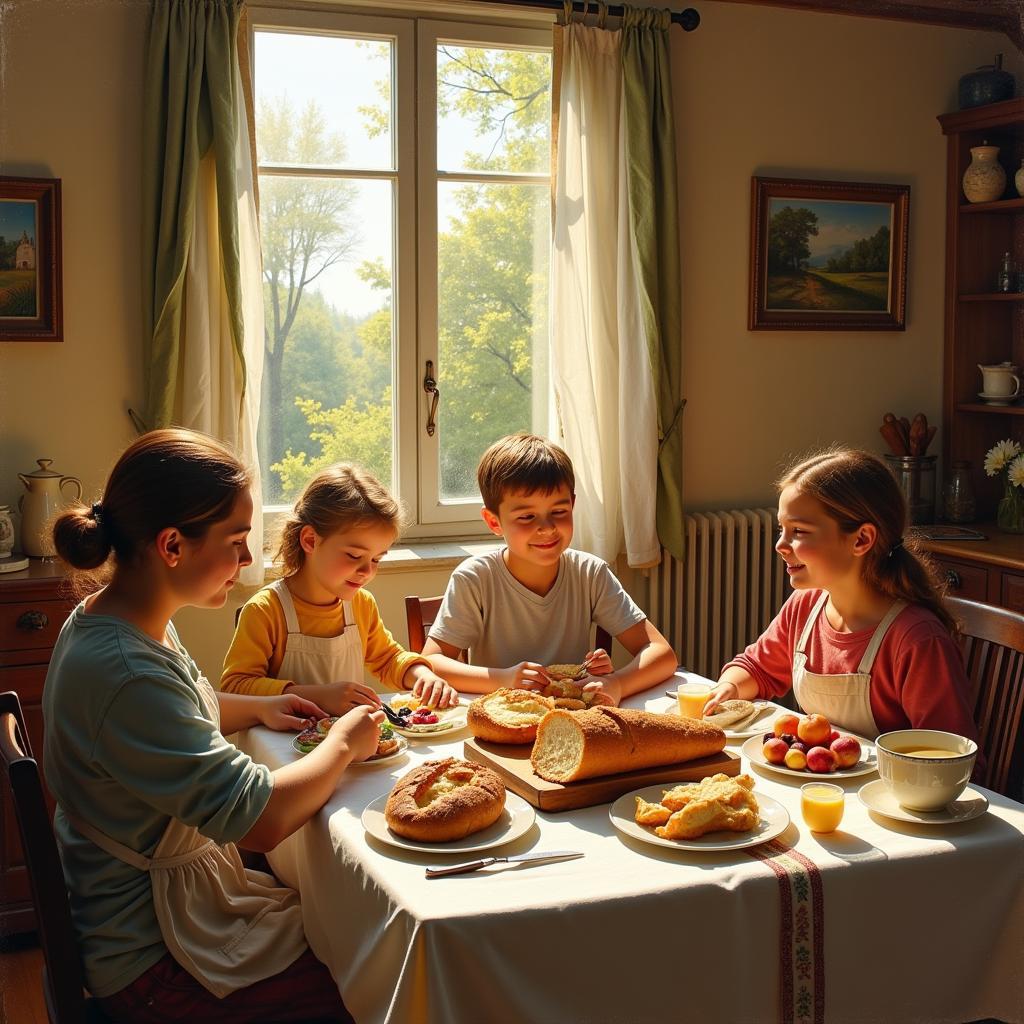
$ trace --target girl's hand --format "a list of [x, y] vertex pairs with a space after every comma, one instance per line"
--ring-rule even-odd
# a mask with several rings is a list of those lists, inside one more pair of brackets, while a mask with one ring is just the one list
[[360, 704], [343, 715], [339, 721], [335, 723], [328, 735], [333, 737], [336, 732], [347, 747], [352, 756], [352, 762], [361, 762], [366, 760], [376, 752], [380, 737], [380, 726], [384, 720], [383, 712], [372, 708], [366, 704]]
[[499, 687], [539, 691], [543, 691], [551, 681], [544, 671], [544, 667], [538, 663], [524, 661], [506, 669], [500, 670], [496, 673], [499, 683]]
[[584, 684], [583, 688], [584, 694], [592, 694], [592, 706], [603, 705], [618, 706], [622, 698], [621, 685], [613, 675], [605, 675], [599, 678], [590, 678]]
[[727, 681], [725, 682], [720, 682], [713, 690], [709, 699], [706, 703], [704, 709], [704, 716], [709, 715], [720, 704], [726, 700], [737, 699], [739, 696], [739, 690], [736, 683]]
[[309, 727], [311, 720], [315, 722], [329, 716], [318, 705], [300, 696], [286, 692], [280, 695], [260, 699], [258, 707], [258, 718], [263, 725], [276, 731], [301, 731]]
[[[381, 704], [380, 698], [373, 688], [362, 682], [337, 682], [318, 687], [317, 700], [332, 715], [341, 716], [359, 706], [367, 706], [372, 709], [378, 709]], [[320, 690], [324, 691], [321, 696]]]
[[412, 687], [412, 694], [420, 699], [421, 704], [434, 708], [449, 708], [458, 704], [458, 694], [446, 681], [421, 665], [417, 665], [419, 672]]
[[584, 660], [585, 669], [589, 675], [600, 676], [610, 674], [613, 670], [612, 662], [609, 654], [601, 648], [588, 653]]

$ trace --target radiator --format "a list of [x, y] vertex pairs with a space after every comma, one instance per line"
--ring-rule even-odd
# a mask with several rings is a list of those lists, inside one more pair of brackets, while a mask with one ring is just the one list
[[650, 619], [668, 639], [685, 669], [716, 679], [723, 665], [761, 633], [781, 606], [787, 593], [782, 561], [774, 550], [776, 523], [774, 509], [760, 508], [686, 514], [685, 519], [685, 559], [682, 563], [664, 551], [661, 564], [650, 571], [648, 602]]

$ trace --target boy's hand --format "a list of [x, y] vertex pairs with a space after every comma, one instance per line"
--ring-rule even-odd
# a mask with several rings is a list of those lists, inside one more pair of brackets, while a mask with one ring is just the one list
[[270, 697], [262, 698], [258, 707], [258, 716], [261, 723], [265, 726], [276, 731], [301, 731], [309, 727], [311, 721], [315, 721], [328, 717], [326, 712], [314, 703], [296, 694], [284, 693]]
[[514, 689], [536, 690], [543, 691], [551, 681], [544, 671], [544, 667], [538, 663], [524, 661], [498, 672], [499, 687]]
[[[331, 715], [342, 716], [354, 708], [364, 705], [374, 709], [380, 708], [381, 703], [380, 698], [374, 690], [365, 683], [344, 681], [327, 684], [318, 688], [317, 700]], [[322, 697], [319, 690], [324, 690]]]
[[384, 719], [383, 712], [361, 703], [349, 711], [333, 726], [328, 735], [332, 738], [337, 732], [352, 755], [352, 762], [361, 762], [366, 760], [376, 752], [380, 737], [380, 726]]
[[616, 677], [612, 675], [605, 675], [599, 678], [590, 678], [584, 684], [583, 688], [584, 694], [592, 694], [592, 706], [603, 705], [618, 706], [622, 698], [621, 685]]
[[601, 676], [609, 674], [614, 670], [610, 656], [605, 650], [598, 648], [593, 651], [588, 653], [584, 660], [584, 665], [588, 674], [596, 676]]
[[424, 665], [414, 665], [407, 673], [416, 673], [411, 692], [425, 705], [434, 708], [446, 708], [455, 706], [458, 702], [458, 693], [445, 680], [438, 676]]

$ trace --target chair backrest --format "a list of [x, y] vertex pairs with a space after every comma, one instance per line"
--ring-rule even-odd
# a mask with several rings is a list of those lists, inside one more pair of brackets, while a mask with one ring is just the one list
[[1003, 608], [958, 598], [946, 598], [949, 611], [961, 622], [966, 671], [970, 682], [973, 713], [979, 732], [979, 743], [987, 762], [981, 785], [1020, 801], [1024, 771], [1024, 730], [1021, 723], [1024, 710], [1024, 615]]
[[77, 1024], [93, 1017], [94, 1005], [87, 1009], [79, 953], [72, 925], [65, 883], [56, 843], [44, 798], [39, 767], [32, 755], [21, 707], [16, 692], [0, 693], [0, 761], [10, 786], [35, 907], [39, 934], [46, 968], [43, 973], [44, 994], [51, 1024]]
[[[419, 652], [423, 649], [430, 626], [434, 623], [443, 600], [441, 596], [429, 598], [423, 598], [408, 595], [405, 599], [409, 642], [409, 650]], [[599, 626], [596, 627], [595, 646], [611, 654], [612, 638], [608, 632]]]

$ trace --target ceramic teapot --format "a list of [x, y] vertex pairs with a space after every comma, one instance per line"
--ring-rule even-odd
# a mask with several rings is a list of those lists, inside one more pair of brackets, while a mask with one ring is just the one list
[[997, 398], [1016, 398], [1020, 393], [1020, 380], [1016, 375], [1017, 367], [1009, 362], [1005, 362], [1000, 364], [988, 365], [977, 364], [983, 379], [982, 397]]
[[56, 554], [51, 531], [51, 520], [64, 504], [63, 485], [71, 483], [76, 489], [75, 500], [81, 500], [82, 484], [78, 478], [63, 475], [50, 469], [51, 459], [38, 459], [38, 471], [28, 474], [17, 474], [28, 492], [19, 498], [19, 505], [22, 515], [22, 547], [25, 554], [37, 557], [52, 557]]

